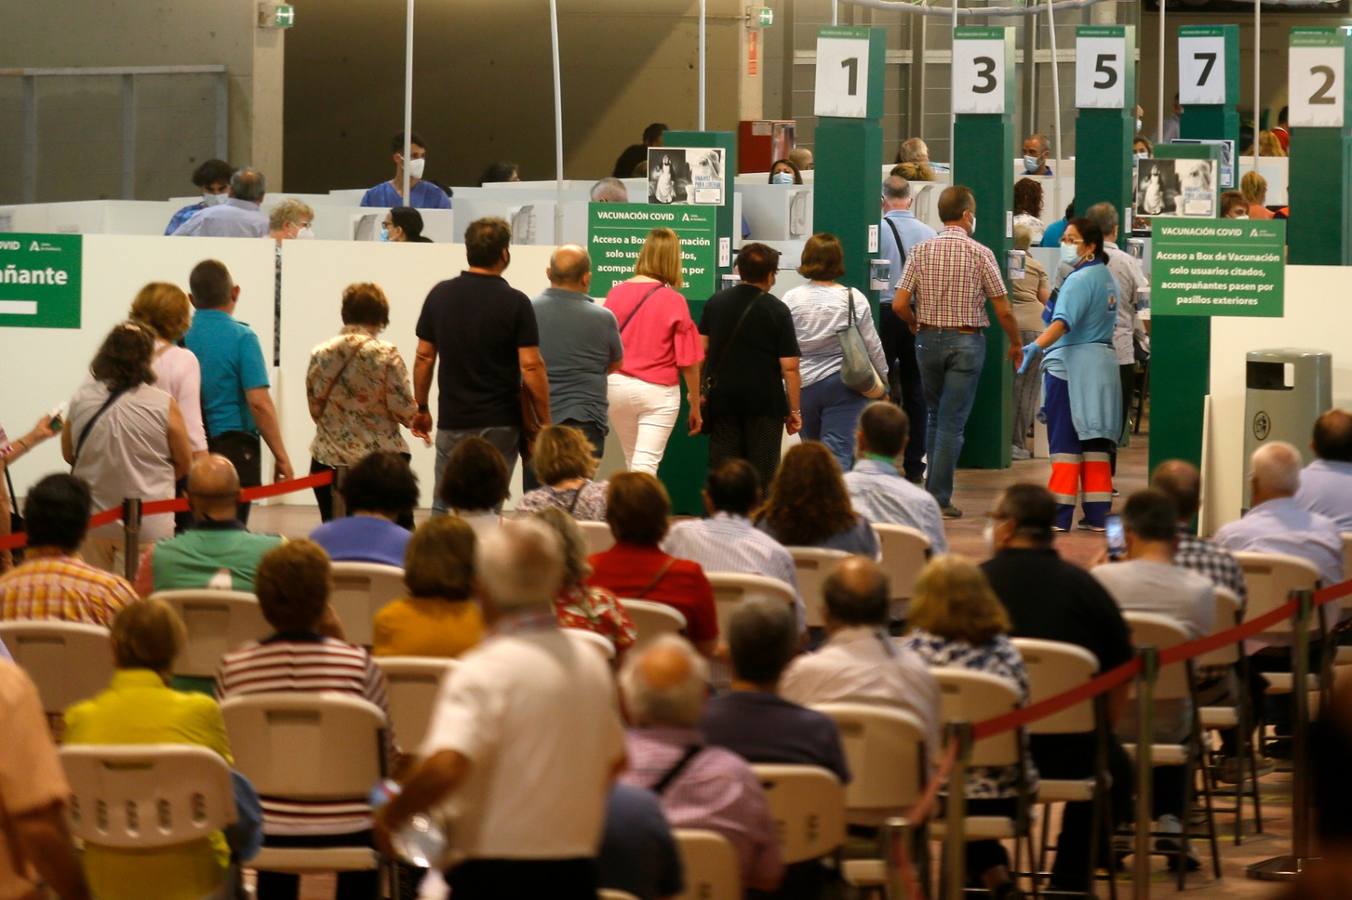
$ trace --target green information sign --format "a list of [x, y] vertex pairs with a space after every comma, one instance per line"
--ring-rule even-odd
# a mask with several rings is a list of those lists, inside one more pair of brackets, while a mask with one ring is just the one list
[[1154, 218], [1151, 308], [1153, 316], [1221, 316], [1282, 317], [1284, 307], [1285, 222], [1278, 220], [1199, 220], [1172, 218]]
[[680, 236], [684, 285], [681, 292], [688, 299], [704, 301], [717, 289], [718, 248], [717, 225], [717, 207], [685, 206], [664, 206], [641, 204], [593, 203], [589, 205], [588, 240], [592, 264], [592, 296], [605, 296], [612, 286], [633, 276], [636, 261], [648, 234], [653, 228], [668, 227]]
[[21, 327], [78, 329], [81, 324], [82, 235], [30, 234], [0, 234], [0, 327]]

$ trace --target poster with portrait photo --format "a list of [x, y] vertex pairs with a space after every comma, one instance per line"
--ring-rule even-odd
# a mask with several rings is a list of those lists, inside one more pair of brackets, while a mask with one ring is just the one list
[[725, 153], [722, 148], [694, 148], [654, 147], [648, 149], [648, 203], [667, 205], [724, 205], [724, 192]]
[[1214, 160], [1175, 160], [1175, 172], [1180, 185], [1180, 194], [1175, 215], [1186, 217], [1215, 218], [1218, 213], [1217, 205], [1218, 189], [1218, 163]]

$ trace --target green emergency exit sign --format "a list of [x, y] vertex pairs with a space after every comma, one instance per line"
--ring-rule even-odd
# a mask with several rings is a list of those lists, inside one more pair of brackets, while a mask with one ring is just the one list
[[259, 27], [270, 28], [287, 29], [293, 27], [295, 23], [295, 12], [293, 4], [277, 3], [267, 0], [259, 4]]
[[774, 10], [770, 7], [760, 7], [755, 10], [756, 20], [759, 27], [764, 28], [773, 26], [774, 22]]

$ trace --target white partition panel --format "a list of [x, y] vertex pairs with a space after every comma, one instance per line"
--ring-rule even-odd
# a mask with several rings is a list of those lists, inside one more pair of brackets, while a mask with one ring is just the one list
[[743, 213], [750, 228], [750, 240], [804, 240], [813, 234], [813, 188], [802, 185], [745, 184], [737, 186], [736, 193], [741, 200]]
[[[187, 289], [190, 271], [200, 260], [214, 258], [226, 263], [241, 291], [236, 316], [252, 325], [266, 351], [272, 346], [275, 257], [273, 241], [212, 238], [180, 238], [93, 234], [83, 237], [82, 310], [80, 329], [0, 328], [0, 384], [4, 384], [3, 422], [11, 437], [24, 433], [42, 415], [70, 397], [87, 375], [88, 365], [109, 329], [126, 316], [135, 293], [148, 281], [171, 281]], [[17, 493], [26, 494], [27, 486], [50, 472], [67, 470], [55, 438], [40, 446], [12, 468]]]
[[[1352, 403], [1352, 332], [1338, 324], [1345, 321], [1347, 267], [1290, 266], [1286, 269], [1285, 314], [1281, 319], [1263, 318], [1213, 317], [1211, 327], [1210, 383], [1212, 406], [1206, 494], [1207, 520], [1213, 530], [1239, 517], [1243, 491], [1246, 380], [1244, 359], [1249, 350], [1290, 347], [1324, 350], [1333, 354], [1333, 404], [1346, 408]], [[1167, 391], [1169, 386], [1156, 381], [1150, 386], [1153, 392]]]
[[[282, 389], [279, 404], [286, 444], [298, 473], [309, 469], [308, 449], [314, 433], [307, 406], [304, 381], [311, 349], [341, 330], [340, 301], [343, 289], [352, 282], [371, 281], [381, 285], [390, 300], [390, 325], [381, 337], [398, 345], [411, 376], [417, 343], [415, 328], [426, 295], [438, 282], [457, 275], [467, 266], [463, 244], [416, 244], [344, 243], [325, 241], [290, 241], [283, 244]], [[512, 264], [505, 274], [508, 282], [532, 297], [548, 286], [544, 273], [553, 247], [513, 247]], [[422, 489], [422, 506], [430, 506], [434, 484], [434, 451], [405, 432]], [[306, 493], [285, 496], [284, 502], [311, 505], [313, 498]], [[513, 485], [513, 499], [520, 497], [520, 466]], [[438, 392], [434, 383], [430, 400], [435, 417]]]
[[95, 234], [161, 235], [173, 214], [188, 202], [101, 200], [17, 205], [0, 207], [0, 232], [66, 233]]

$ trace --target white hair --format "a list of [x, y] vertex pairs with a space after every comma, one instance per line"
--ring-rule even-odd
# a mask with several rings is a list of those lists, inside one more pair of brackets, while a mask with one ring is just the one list
[[1279, 496], [1292, 496], [1299, 490], [1302, 459], [1300, 452], [1295, 446], [1287, 442], [1277, 441], [1263, 445], [1253, 452], [1250, 464], [1251, 478], [1255, 485], [1262, 487], [1267, 493]]
[[627, 188], [621, 180], [612, 176], [607, 176], [595, 182], [590, 191], [590, 199], [595, 202], [628, 202], [629, 198]]
[[[664, 634], [648, 643], [641, 651], [629, 654], [620, 676], [620, 687], [631, 722], [638, 727], [651, 726], [692, 727], [698, 724], [706, 697], [709, 672], [707, 663], [687, 640], [675, 634]], [[659, 651], [674, 651], [684, 655], [689, 665], [688, 676], [678, 683], [659, 688], [650, 685], [642, 671], [643, 660], [650, 654]]]
[[556, 532], [544, 523], [531, 519], [504, 521], [500, 526], [478, 540], [476, 548], [476, 574], [482, 588], [497, 608], [502, 609], [549, 606], [559, 591], [563, 581], [564, 566], [561, 542]]

